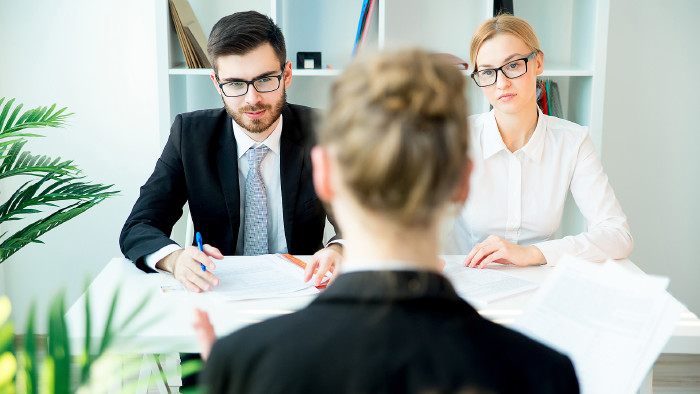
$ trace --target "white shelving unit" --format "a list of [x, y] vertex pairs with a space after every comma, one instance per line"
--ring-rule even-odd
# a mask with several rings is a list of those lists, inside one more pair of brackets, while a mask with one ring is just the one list
[[[524, 18], [534, 27], [545, 55], [545, 68], [543, 76], [558, 83], [565, 118], [590, 127], [590, 133], [597, 148], [601, 151], [605, 69], [609, 0], [514, 0], [515, 15]], [[296, 52], [301, 51], [318, 51], [322, 53], [322, 70], [293, 70], [293, 81], [288, 93], [289, 102], [325, 109], [331, 83], [350, 61], [362, 0], [329, 1], [325, 0], [249, 0], [241, 3], [224, 0], [189, 0], [206, 36], [221, 17], [235, 12], [253, 9], [271, 16], [281, 28], [286, 40], [288, 60], [296, 67]], [[479, 23], [492, 15], [493, 0], [378, 0], [363, 51], [370, 51], [407, 46], [419, 46], [433, 51], [450, 53], [468, 61], [469, 40]], [[161, 146], [165, 144], [173, 118], [179, 113], [200, 109], [222, 107], [221, 99], [213, 88], [208, 69], [187, 69], [170, 17], [167, 0], [157, 0], [156, 11], [157, 44], [160, 105], [159, 113]], [[583, 221], [572, 202], [567, 207], [561, 233], [565, 234], [581, 232]], [[471, 114], [487, 111], [490, 106], [471, 80], [467, 85]]]

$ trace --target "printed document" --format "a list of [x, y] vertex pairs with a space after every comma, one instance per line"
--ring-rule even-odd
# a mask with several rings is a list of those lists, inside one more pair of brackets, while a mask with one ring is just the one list
[[227, 301], [234, 300], [269, 298], [286, 296], [315, 294], [319, 292], [313, 285], [311, 281], [307, 283], [303, 281], [304, 270], [288, 260], [278, 255], [271, 254], [255, 256], [228, 256], [221, 260], [215, 260], [216, 270], [212, 271], [219, 280], [219, 285], [214, 287], [209, 293], [213, 296]]
[[482, 305], [502, 299], [511, 296], [535, 289], [540, 285], [538, 283], [496, 270], [489, 269], [467, 268], [462, 265], [463, 256], [461, 256], [456, 260], [451, 256], [444, 256], [446, 263], [443, 273], [451, 282], [459, 296], [473, 304]]
[[569, 356], [574, 364], [582, 393], [632, 393], [636, 392], [671, 335], [684, 307], [665, 291], [669, 278], [656, 277], [629, 271], [614, 261], [603, 263], [590, 263], [567, 255], [557, 266], [535, 294], [521, 316], [516, 321], [513, 328], [548, 345]]

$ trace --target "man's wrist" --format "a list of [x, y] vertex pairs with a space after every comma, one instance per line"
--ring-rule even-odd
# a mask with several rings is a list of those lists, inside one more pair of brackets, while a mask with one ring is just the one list
[[338, 242], [332, 242], [327, 245], [326, 248], [331, 249], [342, 255], [343, 251], [343, 247], [342, 243]]
[[184, 249], [179, 249], [169, 254], [165, 257], [160, 260], [156, 263], [156, 268], [165, 271], [172, 273], [174, 272], [174, 268], [175, 262], [178, 258], [181, 253], [184, 252]]

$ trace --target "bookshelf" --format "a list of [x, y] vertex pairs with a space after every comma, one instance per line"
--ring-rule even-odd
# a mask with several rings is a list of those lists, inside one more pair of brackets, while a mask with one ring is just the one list
[[[516, 15], [525, 19], [534, 27], [545, 55], [545, 68], [543, 76], [558, 83], [565, 118], [588, 127], [593, 140], [601, 153], [609, 0], [513, 0]], [[362, 0], [347, 1], [305, 0], [250, 0], [243, 2], [220, 0], [189, 0], [206, 36], [219, 18], [234, 12], [253, 9], [271, 16], [281, 28], [285, 36], [289, 61], [296, 67], [296, 52], [301, 51], [321, 51], [323, 70], [293, 70], [293, 81], [288, 91], [289, 102], [321, 108], [326, 108], [329, 89], [334, 79], [350, 61]], [[469, 40], [478, 24], [492, 15], [493, 0], [378, 0], [362, 52], [416, 44], [432, 51], [452, 53], [468, 61]], [[178, 113], [222, 106], [221, 100], [212, 86], [209, 69], [187, 69], [170, 17], [167, 0], [157, 0], [156, 5], [156, 49], [158, 60], [159, 118], [159, 136], [162, 147], [166, 142], [172, 121]], [[579, 233], [585, 225], [573, 202], [566, 206], [561, 234]], [[490, 105], [470, 80], [467, 93], [470, 101], [470, 113], [486, 112]]]

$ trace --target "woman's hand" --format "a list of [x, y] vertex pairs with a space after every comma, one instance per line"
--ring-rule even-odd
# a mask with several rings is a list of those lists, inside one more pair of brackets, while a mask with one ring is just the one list
[[492, 234], [482, 242], [474, 246], [464, 261], [464, 266], [472, 268], [483, 268], [490, 263], [511, 264], [521, 266], [538, 265], [547, 264], [544, 256], [536, 246], [522, 246], [512, 243]]
[[201, 356], [202, 360], [206, 361], [211, 353], [211, 350], [217, 338], [213, 327], [210, 321], [207, 313], [195, 307], [195, 312], [193, 326], [199, 343]]

